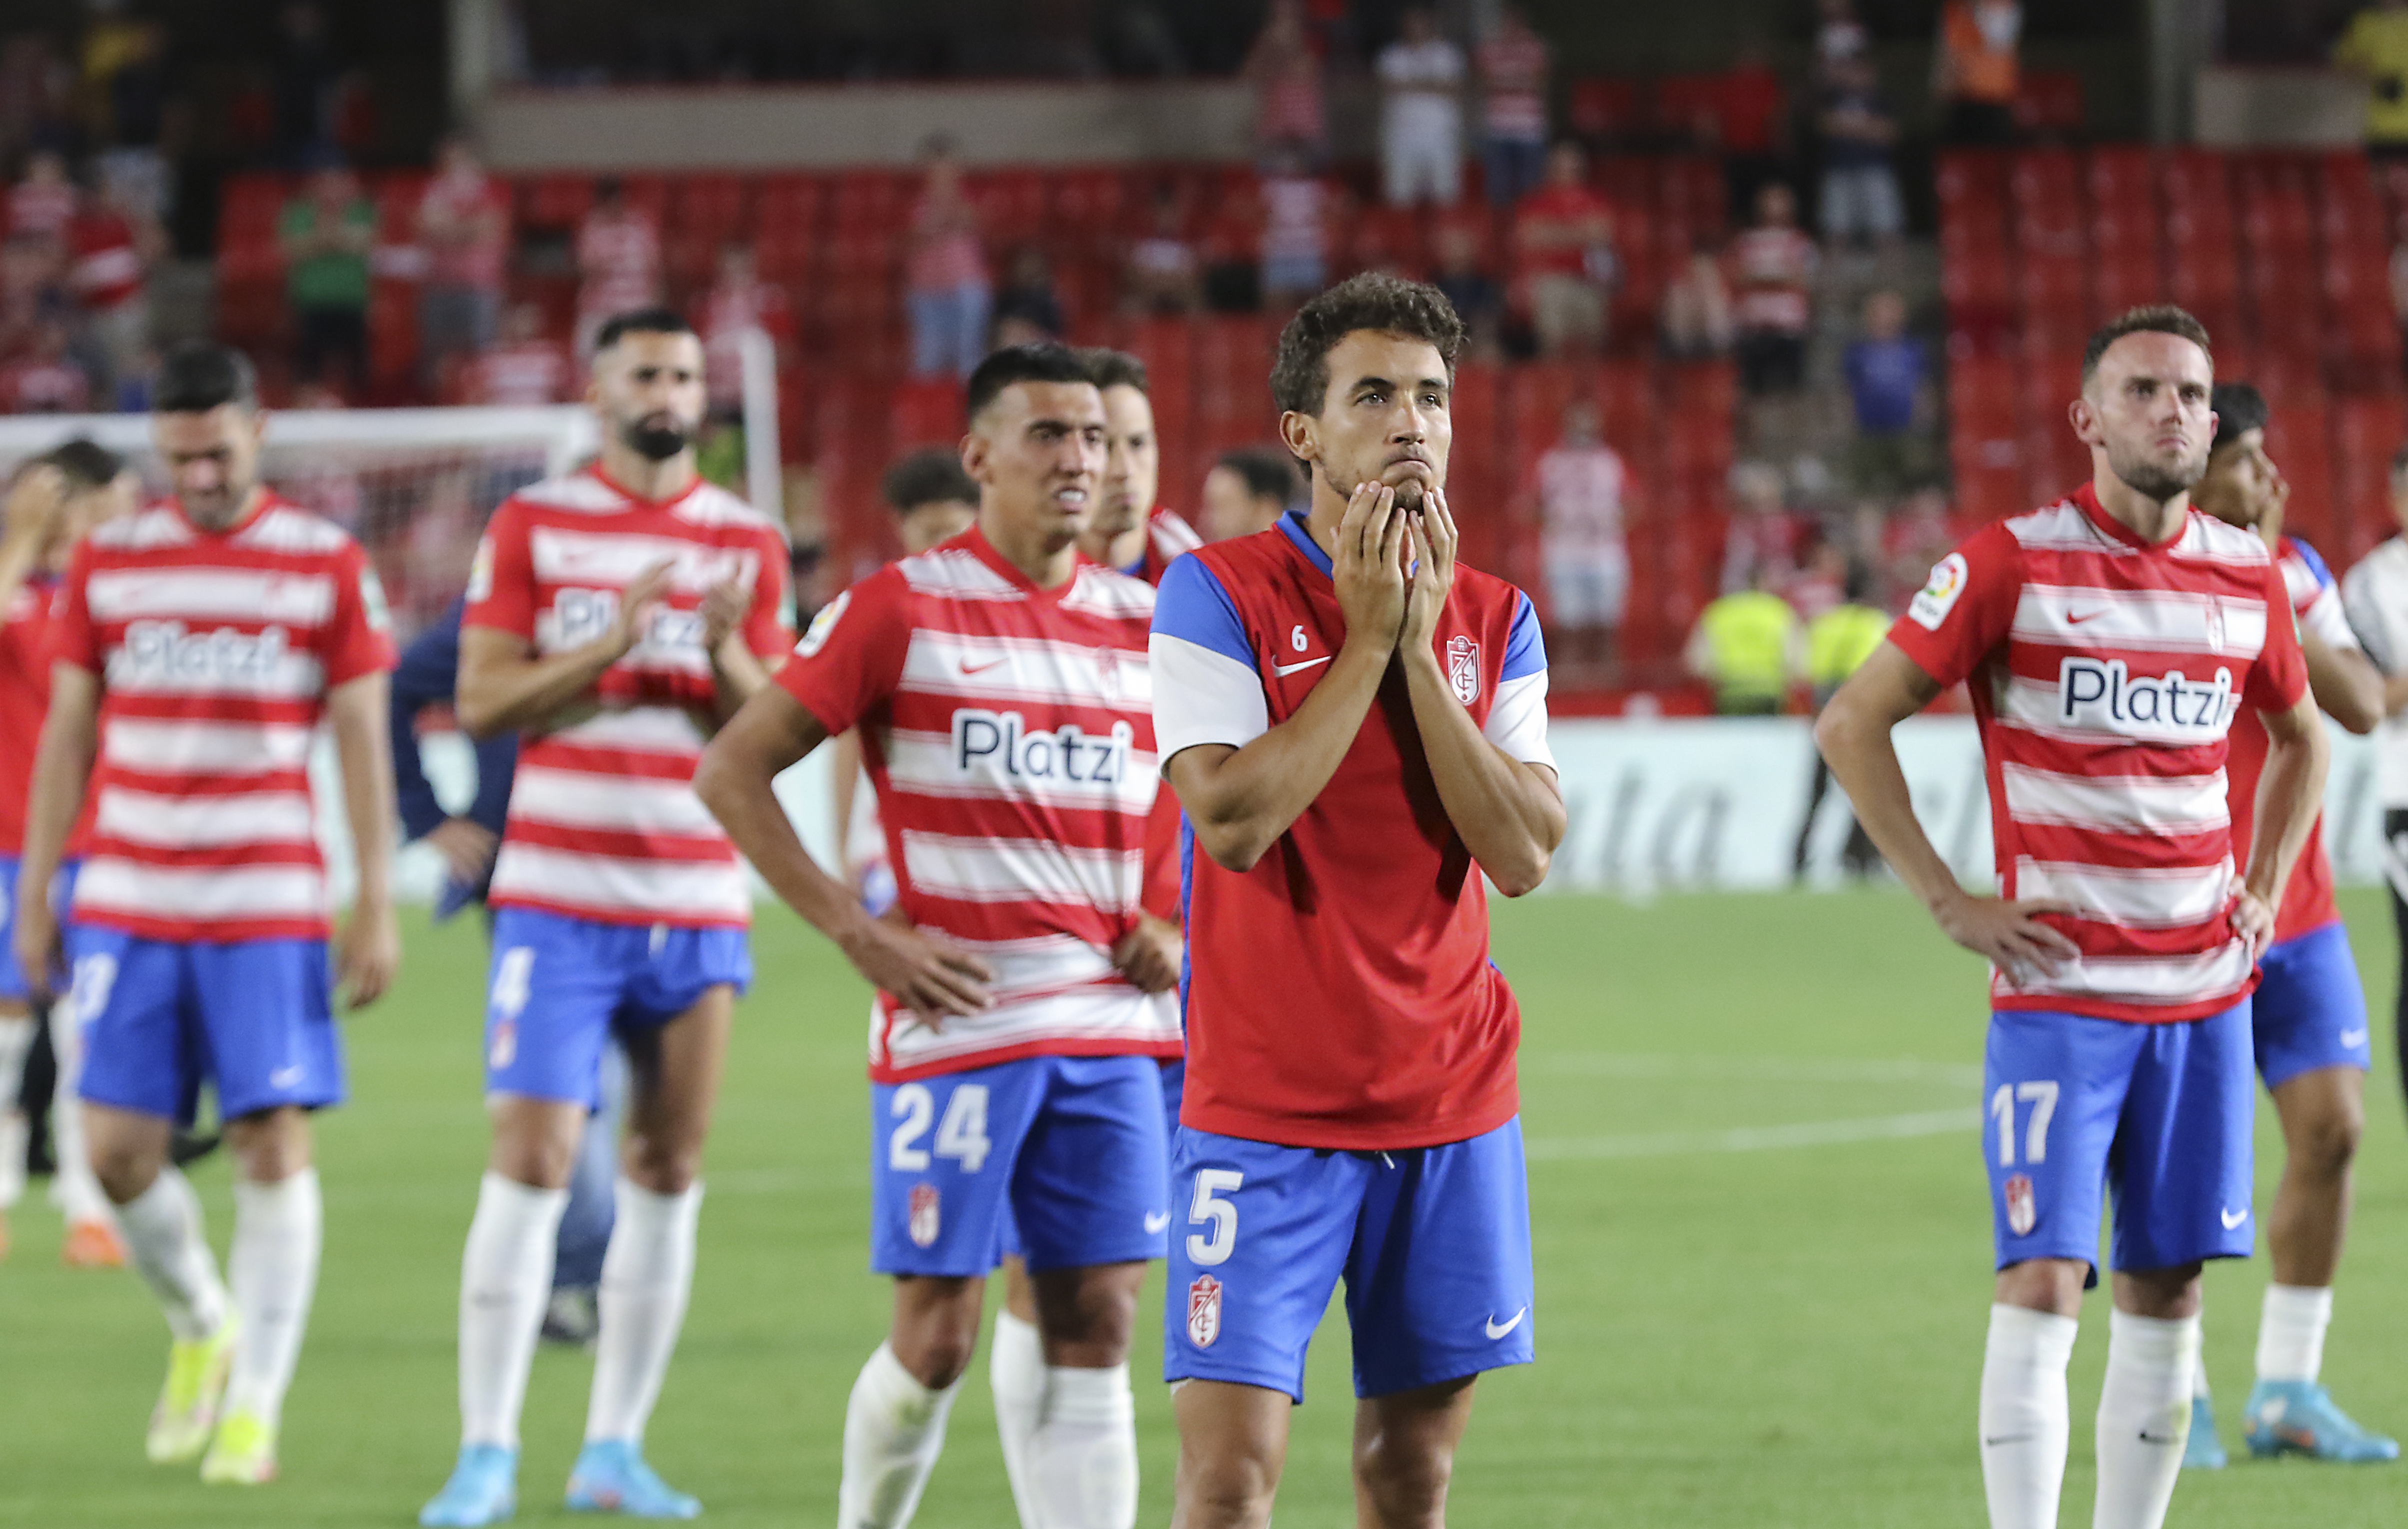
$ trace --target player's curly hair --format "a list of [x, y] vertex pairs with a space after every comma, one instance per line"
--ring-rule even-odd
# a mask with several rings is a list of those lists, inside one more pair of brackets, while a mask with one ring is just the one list
[[2201, 322], [2186, 310], [2169, 303], [2132, 307], [2092, 334], [2085, 349], [2081, 377], [2085, 388], [2093, 380], [2103, 353], [2117, 340], [2136, 333], [2163, 333], [2186, 339], [2212, 354], [2210, 334]]
[[1274, 402], [1281, 411], [1318, 415], [1329, 387], [1327, 354], [1350, 333], [1369, 330], [1426, 341], [1439, 350], [1451, 382], [1465, 338], [1465, 326], [1447, 297], [1435, 287], [1383, 273], [1369, 272], [1352, 277], [1308, 300], [1281, 333], [1270, 380]]

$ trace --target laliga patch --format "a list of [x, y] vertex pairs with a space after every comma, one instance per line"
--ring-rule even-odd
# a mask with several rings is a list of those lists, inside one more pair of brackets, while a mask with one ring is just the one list
[[2033, 1181], [2028, 1175], [2018, 1173], [2008, 1178], [2003, 1187], [2009, 1229], [2015, 1236], [2029, 1236], [2037, 1222], [2037, 1211]]
[[1187, 1333], [1191, 1343], [1197, 1348], [1210, 1348], [1221, 1334], [1223, 1284], [1210, 1274], [1198, 1275], [1191, 1284], [1188, 1302]]
[[1481, 687], [1479, 643], [1469, 637], [1459, 636], [1449, 640], [1446, 651], [1448, 674], [1453, 687], [1460, 701], [1468, 707], [1476, 702]]
[[472, 603], [483, 601], [491, 596], [493, 587], [494, 553], [492, 536], [488, 534], [480, 537], [474, 551], [466, 592], [466, 599]]
[[824, 647], [848, 605], [851, 593], [849, 589], [818, 611], [795, 650], [796, 656], [806, 658], [812, 656]]
[[360, 572], [359, 590], [366, 618], [372, 629], [380, 632], [389, 631], [391, 624], [389, 607], [380, 580], [372, 566], [364, 564]]
[[912, 1242], [923, 1250], [931, 1246], [939, 1239], [940, 1227], [939, 1190], [932, 1184], [922, 1183], [913, 1185], [909, 1197], [908, 1233]]
[[1909, 617], [1928, 630], [1938, 630], [1962, 593], [1969, 580], [1969, 566], [1961, 553], [1951, 553], [1932, 568], [1928, 583], [1913, 598], [1908, 612]]

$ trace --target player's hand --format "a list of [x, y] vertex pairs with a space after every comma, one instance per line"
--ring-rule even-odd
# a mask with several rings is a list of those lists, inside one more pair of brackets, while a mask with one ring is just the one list
[[12, 953], [29, 996], [36, 1003], [50, 1002], [58, 996], [63, 986], [58, 979], [65, 965], [56, 913], [46, 900], [37, 898], [20, 903], [15, 911]]
[[2244, 888], [2239, 893], [2229, 916], [2229, 921], [2234, 933], [2246, 940], [2252, 965], [2259, 960], [2273, 941], [2276, 920], [2275, 910], [2267, 901]]
[[1378, 650], [1388, 651], [1395, 648], [1405, 613], [1407, 588], [1401, 563], [1406, 517], [1395, 508], [1395, 491], [1372, 479], [1356, 487], [1340, 522], [1332, 577], [1349, 643], [1360, 641], [1375, 645]]
[[608, 636], [621, 656], [635, 648], [648, 632], [653, 613], [666, 596], [670, 577], [675, 565], [673, 560], [663, 560], [644, 569], [622, 593]]
[[2069, 904], [2047, 900], [2014, 900], [1961, 893], [1935, 910], [1935, 919], [1951, 939], [1991, 961], [2017, 983], [2031, 976], [2054, 973], [2063, 962], [2079, 957], [2079, 949], [2063, 933], [2039, 921], [2042, 915], [2067, 915], [2074, 911]]
[[2276, 468], [2272, 471], [2267, 488], [2261, 497], [2258, 525], [2270, 547], [2279, 546], [2291, 486], [2287, 479]]
[[1137, 925], [1118, 939], [1110, 953], [1114, 965], [1131, 983], [1148, 994], [1170, 991], [1178, 985], [1183, 956], [1183, 939], [1178, 927], [1151, 914], [1140, 912]]
[[346, 1008], [358, 1009], [372, 1004], [390, 988], [400, 963], [401, 942], [396, 917], [389, 902], [373, 905], [356, 903], [337, 939], [336, 953], [337, 975]]
[[985, 962], [942, 938], [913, 927], [896, 908], [883, 917], [863, 920], [839, 945], [857, 971], [876, 988], [892, 995], [932, 1030], [940, 1030], [947, 1017], [974, 1015], [993, 1006], [988, 987], [996, 975]]
[[705, 593], [698, 611], [703, 626], [703, 645], [706, 651], [715, 653], [720, 647], [738, 628], [749, 611], [753, 598], [753, 589], [741, 580], [730, 579], [710, 587]]
[[494, 861], [499, 837], [480, 824], [466, 817], [452, 817], [425, 835], [425, 840], [441, 855], [451, 879], [463, 886], [480, 886]]
[[1439, 622], [1451, 590], [1459, 538], [1441, 492], [1432, 489], [1426, 493], [1421, 514], [1401, 516], [1407, 525], [1409, 551], [1413, 564], [1399, 646], [1408, 652], [1432, 650]]
[[27, 470], [9, 491], [0, 515], [0, 538], [11, 547], [38, 548], [50, 538], [64, 519], [70, 497], [67, 479], [59, 467], [46, 463]]

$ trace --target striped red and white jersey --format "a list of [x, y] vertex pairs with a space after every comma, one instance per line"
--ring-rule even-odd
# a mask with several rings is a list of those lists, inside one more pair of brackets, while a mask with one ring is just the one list
[[870, 1076], [882, 1082], [958, 1071], [1029, 1055], [1179, 1054], [1182, 1044], [1174, 1002], [1132, 987], [1111, 962], [1111, 946], [1137, 924], [1147, 825], [1157, 786], [1147, 650], [1154, 591], [1143, 582], [1083, 560], [1060, 590], [1041, 590], [1003, 559], [977, 529], [874, 573], [821, 611], [777, 679], [832, 735], [858, 725], [903, 911], [983, 958], [995, 969], [994, 1007], [932, 1031], [882, 993], [870, 1033]]
[[[2363, 650], [2344, 614], [2341, 593], [2321, 557], [2308, 544], [2284, 536], [2275, 555], [2300, 629], [2337, 651], [2359, 652]], [[2332, 870], [2323, 838], [2320, 814], [2291, 871], [2277, 917], [2274, 939], [2279, 944], [2341, 921], [2334, 896]], [[2246, 865], [2258, 789], [2269, 742], [2263, 723], [2254, 713], [2245, 711], [2236, 719], [2228, 770], [2229, 780], [2229, 802], [2233, 822], [2233, 855], [2236, 865]]]
[[1983, 528], [1941, 563], [1889, 639], [1942, 687], [1967, 680], [1984, 743], [1999, 884], [2006, 898], [2061, 900], [2075, 911], [2046, 916], [2081, 951], [2054, 973], [1992, 971], [1993, 1006], [2143, 1022], [2186, 1021], [2222, 1012], [2255, 986], [2248, 949], [2229, 922], [2238, 885], [2227, 803], [2227, 741], [2237, 709], [2288, 710], [2306, 692], [2306, 674], [2281, 576], [2261, 539], [2194, 510], [2172, 540], [2150, 546], [2106, 514], [2087, 485], [2060, 504]]
[[1149, 513], [1143, 554], [1136, 564], [1122, 570], [1152, 586], [1158, 586], [1172, 560], [1205, 544], [1202, 537], [1187, 521], [1170, 509], [1157, 506]]
[[395, 663], [381, 592], [360, 547], [340, 528], [264, 491], [250, 515], [227, 531], [202, 530], [170, 500], [98, 528], [78, 548], [56, 599], [52, 656], [98, 675], [102, 690], [90, 848], [75, 890], [76, 918], [161, 940], [197, 941], [325, 937], [329, 925], [328, 893], [307, 769], [311, 745], [329, 692]]
[[[1175, 793], [1157, 789], [1157, 800], [1149, 821], [1142, 907], [1155, 916], [1175, 923], [1181, 922], [1182, 839], [1182, 814]], [[1158, 506], [1149, 515], [1144, 552], [1136, 564], [1124, 570], [1150, 586], [1158, 587], [1173, 560], [1204, 545], [1203, 538], [1182, 516]]]
[[691, 789], [693, 771], [716, 723], [717, 686], [697, 608], [711, 587], [734, 579], [753, 591], [741, 628], [746, 646], [773, 664], [784, 650], [785, 549], [771, 522], [740, 500], [703, 479], [668, 501], [644, 501], [594, 468], [524, 488], [497, 509], [477, 550], [463, 624], [505, 631], [529, 643], [538, 657], [577, 649], [602, 636], [615, 620], [620, 593], [655, 564], [673, 564], [666, 593], [642, 640], [604, 672], [567, 722], [523, 739], [489, 902], [612, 923], [741, 927], [749, 922], [750, 892], [731, 841]]

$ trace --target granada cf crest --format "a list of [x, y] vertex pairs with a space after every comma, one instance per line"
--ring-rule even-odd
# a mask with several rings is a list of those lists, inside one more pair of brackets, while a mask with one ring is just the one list
[[493, 1028], [488, 1055], [488, 1067], [496, 1070], [506, 1069], [512, 1065], [517, 1053], [517, 1041], [515, 1022], [504, 1018], [496, 1022]]
[[2033, 1230], [2037, 1220], [2036, 1201], [2033, 1183], [2028, 1176], [2018, 1173], [2006, 1179], [2003, 1189], [2009, 1229], [2017, 1236], [2027, 1236]]
[[1480, 693], [1480, 648], [1476, 641], [1467, 636], [1458, 636], [1450, 639], [1446, 650], [1448, 673], [1455, 692], [1467, 707], [1475, 702]]
[[1216, 1340], [1221, 1329], [1223, 1284], [1208, 1273], [1197, 1277], [1190, 1286], [1187, 1319], [1187, 1334], [1192, 1344], [1198, 1348], [1209, 1348]]
[[913, 1186], [909, 1196], [908, 1232], [912, 1242], [918, 1247], [928, 1248], [938, 1240], [940, 1227], [939, 1190], [932, 1184], [921, 1183]]

